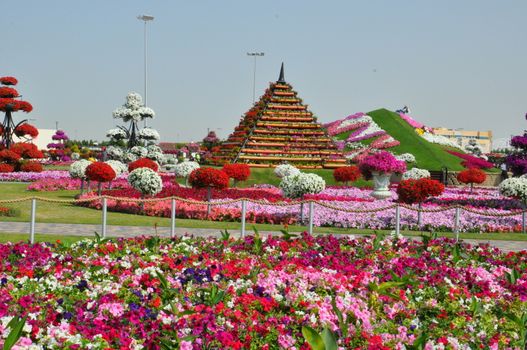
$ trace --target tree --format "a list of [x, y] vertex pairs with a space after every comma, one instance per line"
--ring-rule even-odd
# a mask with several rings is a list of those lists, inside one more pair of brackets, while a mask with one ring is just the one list
[[437, 196], [443, 193], [445, 186], [438, 181], [427, 178], [422, 178], [418, 179], [401, 180], [397, 189], [398, 198], [399, 202], [410, 204], [418, 203], [419, 210], [418, 213], [418, 226], [421, 226], [422, 218], [421, 208], [422, 210], [422, 204], [427, 198]]
[[143, 105], [142, 97], [138, 93], [132, 92], [127, 95], [125, 104], [115, 110], [113, 113], [114, 118], [122, 119], [125, 123], [129, 123], [128, 129], [119, 125], [119, 127], [125, 134], [125, 135], [128, 140], [127, 148], [131, 148], [139, 144], [139, 132], [138, 123], [148, 118], [152, 118], [155, 116], [155, 112], [150, 108]]
[[346, 167], [341, 167], [334, 170], [333, 175], [335, 181], [340, 182], [344, 182], [347, 187], [350, 182], [353, 182], [359, 179], [361, 175], [361, 173], [358, 167], [354, 166], [348, 166]]
[[482, 170], [478, 168], [472, 168], [461, 171], [457, 176], [458, 181], [465, 184], [470, 184], [470, 191], [472, 194], [474, 184], [476, 183], [479, 184], [483, 183], [486, 179], [486, 173]]

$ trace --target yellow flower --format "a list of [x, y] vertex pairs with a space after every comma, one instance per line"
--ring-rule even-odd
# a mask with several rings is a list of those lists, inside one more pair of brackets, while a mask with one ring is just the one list
[[88, 157], [88, 161], [92, 162], [96, 162], [96, 159], [94, 157], [90, 157], [89, 159]]
[[420, 128], [416, 128], [415, 130], [417, 134], [418, 133], [419, 135], [423, 135], [424, 134], [424, 130]]

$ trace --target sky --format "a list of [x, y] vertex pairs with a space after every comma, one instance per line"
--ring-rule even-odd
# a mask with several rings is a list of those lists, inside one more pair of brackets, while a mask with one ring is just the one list
[[[17, 89], [35, 108], [27, 117], [39, 128], [55, 128], [56, 124], [72, 138], [104, 140], [107, 129], [115, 127], [119, 121], [112, 118], [112, 111], [124, 103], [127, 92], [135, 91], [144, 95], [144, 23], [135, 18], [142, 13], [156, 18], [148, 24], [148, 106], [155, 110], [157, 117], [148, 124], [160, 131], [162, 142], [200, 141], [210, 128], [224, 139], [238, 123], [241, 116], [252, 105], [254, 60], [246, 52], [265, 52], [257, 60], [255, 85], [258, 98], [270, 83], [277, 80], [281, 62], [285, 63], [285, 77], [321, 122], [329, 122], [357, 112], [367, 112], [378, 108], [397, 109], [408, 104], [413, 118], [427, 125], [472, 130], [492, 130], [496, 138], [505, 138], [523, 131], [527, 109], [527, 32], [525, 28], [527, 1], [447, 0], [443, 1], [393, 0], [349, 1], [270, 0], [264, 1], [234, 0], [153, 1], [129, 0], [54, 1], [0, 0], [2, 12], [3, 43], [0, 47], [0, 76], [16, 76], [19, 81]], [[26, 116], [18, 112], [14, 118], [20, 120]]]

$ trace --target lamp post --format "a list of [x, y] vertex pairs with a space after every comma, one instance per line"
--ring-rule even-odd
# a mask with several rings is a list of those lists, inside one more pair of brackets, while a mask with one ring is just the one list
[[[147, 106], [147, 22], [155, 20], [154, 19], [154, 17], [149, 15], [140, 15], [136, 18], [144, 22], [144, 105]], [[145, 117], [144, 122], [144, 126], [146, 127], [147, 125], [147, 121]]]
[[264, 56], [264, 52], [250, 52], [252, 53], [247, 53], [248, 56], [250, 56], [254, 57], [254, 61], [253, 78], [253, 103], [254, 105], [255, 97], [255, 88], [256, 70], [256, 58], [262, 56]]

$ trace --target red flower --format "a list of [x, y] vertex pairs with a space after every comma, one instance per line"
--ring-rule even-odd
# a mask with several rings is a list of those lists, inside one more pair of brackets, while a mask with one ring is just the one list
[[25, 123], [20, 125], [15, 128], [14, 132], [16, 136], [21, 137], [27, 135], [28, 135], [33, 138], [36, 138], [39, 134], [38, 129], [32, 125], [28, 124], [29, 123]]
[[15, 100], [11, 98], [0, 98], [0, 110], [3, 111], [8, 111], [8, 110], [16, 112], [17, 111], [23, 111], [27, 113], [31, 112], [33, 108], [31, 104], [28, 102]]
[[222, 170], [226, 173], [228, 177], [233, 179], [236, 181], [244, 181], [248, 179], [251, 173], [249, 166], [246, 164], [225, 164]]
[[0, 84], [7, 85], [16, 85], [18, 82], [16, 78], [7, 76], [8, 77], [0, 77]]
[[333, 175], [334, 179], [338, 182], [353, 182], [359, 179], [361, 175], [359, 168], [355, 166], [346, 166], [348, 167], [343, 167], [335, 169], [333, 173]]
[[423, 202], [427, 198], [433, 196], [437, 196], [444, 192], [444, 185], [438, 181], [427, 178], [403, 180], [398, 184], [397, 193], [399, 197], [399, 201], [408, 204], [419, 203]]
[[6, 149], [5, 149], [1, 151], [0, 152], [0, 160], [1, 160], [8, 163], [12, 163], [16, 162], [21, 158], [20, 155], [10, 150]]
[[191, 173], [189, 177], [189, 181], [193, 188], [199, 188], [212, 187], [218, 189], [223, 189], [228, 187], [229, 183], [229, 178], [227, 174], [223, 171], [212, 168], [198, 168]]
[[2, 163], [4, 164], [0, 164], [0, 173], [9, 173], [14, 171], [14, 167], [13, 165]]
[[0, 98], [11, 98], [18, 97], [19, 95], [18, 91], [16, 89], [8, 87], [0, 87]]
[[20, 168], [20, 171], [25, 172], [42, 172], [43, 170], [43, 168], [41, 164], [36, 162], [27, 162], [23, 164], [22, 164]]
[[12, 145], [10, 149], [12, 151], [16, 153], [21, 157], [25, 159], [35, 159], [35, 158], [39, 159], [44, 157], [43, 153], [42, 152], [38, 150], [37, 146], [31, 143], [17, 143], [13, 145]]
[[86, 168], [85, 174], [88, 179], [92, 181], [103, 182], [108, 182], [112, 180], [116, 177], [116, 173], [111, 166], [103, 162], [95, 162], [91, 164]]
[[457, 176], [457, 179], [462, 183], [471, 185], [471, 191], [474, 185], [475, 184], [479, 184], [483, 183], [486, 179], [486, 173], [482, 170], [478, 168], [474, 167], [466, 170], [461, 171]]
[[159, 167], [157, 163], [154, 161], [150, 159], [146, 158], [141, 158], [137, 160], [128, 164], [128, 171], [131, 172], [136, 169], [139, 168], [143, 167], [151, 169], [156, 172], [157, 172]]

